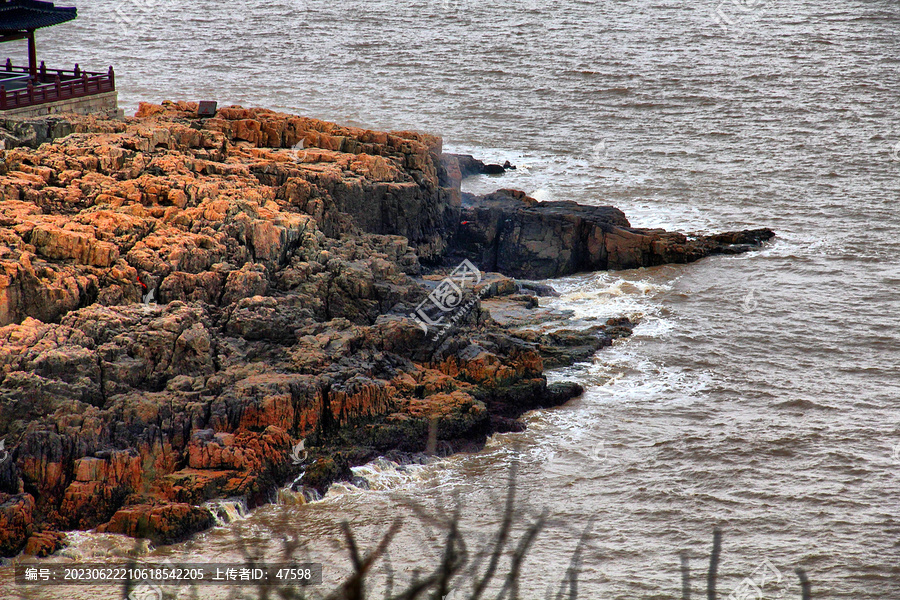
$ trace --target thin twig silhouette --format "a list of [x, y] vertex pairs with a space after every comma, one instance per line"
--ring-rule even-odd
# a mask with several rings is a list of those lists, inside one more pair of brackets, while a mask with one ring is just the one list
[[714, 528], [713, 545], [710, 561], [709, 571], [707, 581], [707, 594], [708, 600], [716, 600], [716, 583], [721, 550], [721, 545], [722, 533], [719, 527]]
[[680, 554], [682, 583], [682, 600], [690, 600], [691, 591], [689, 557], [687, 551], [682, 551]]
[[802, 600], [811, 600], [811, 585], [803, 569], [799, 567], [795, 568], [795, 572], [800, 580], [802, 593]]

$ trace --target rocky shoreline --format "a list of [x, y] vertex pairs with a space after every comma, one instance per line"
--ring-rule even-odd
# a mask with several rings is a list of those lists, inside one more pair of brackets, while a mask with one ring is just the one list
[[476, 450], [492, 432], [515, 430], [524, 411], [563, 403], [582, 391], [574, 384], [547, 385], [544, 368], [585, 359], [616, 337], [629, 335], [633, 323], [614, 320], [585, 331], [542, 332], [516, 326], [516, 318], [535, 310], [546, 287], [513, 278], [540, 279], [580, 272], [690, 262], [713, 254], [746, 252], [774, 235], [769, 229], [697, 237], [632, 227], [619, 209], [562, 202], [540, 203], [513, 189], [479, 197], [461, 193], [460, 182], [479, 168], [474, 158], [443, 154], [440, 138], [413, 132], [374, 132], [260, 109], [224, 108], [214, 118], [198, 119], [194, 103], [142, 104], [137, 116], [121, 121], [76, 117], [26, 124], [2, 133], [7, 149], [0, 152], [0, 427], [6, 455], [0, 463], [0, 556], [51, 554], [62, 542], [61, 531], [86, 528], [173, 543], [214, 524], [204, 501], [243, 496], [251, 507], [270, 501], [276, 489], [292, 481], [322, 492], [333, 480], [350, 478], [350, 467], [391, 451]]

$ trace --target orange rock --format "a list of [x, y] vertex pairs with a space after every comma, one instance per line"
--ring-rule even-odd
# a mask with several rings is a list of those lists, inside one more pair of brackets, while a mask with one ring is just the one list
[[175, 504], [151, 505], [134, 506], [117, 511], [109, 521], [96, 529], [101, 533], [119, 533], [134, 537], [147, 538], [156, 543], [172, 543], [183, 540], [193, 534], [211, 527], [214, 523], [214, 518], [207, 509], [182, 503]]
[[30, 241], [35, 247], [40, 255], [50, 259], [72, 259], [81, 264], [103, 267], [110, 267], [119, 257], [118, 249], [111, 243], [98, 241], [90, 234], [62, 229], [46, 225], [39, 225], [32, 230]]
[[0, 475], [9, 492], [17, 485], [36, 495], [0, 496], [0, 554], [53, 552], [53, 535], [33, 534], [35, 517], [39, 528], [92, 528], [170, 543], [213, 524], [211, 514], [197, 505], [216, 497], [243, 496], [254, 506], [301, 472], [291, 451], [300, 439], [307, 439], [317, 487], [349, 474], [350, 461], [331, 444], [354, 444], [345, 454], [358, 461], [381, 449], [425, 449], [429, 421], [437, 418], [441, 439], [479, 440], [489, 432], [489, 408], [511, 388], [542, 391], [538, 353], [478, 346], [476, 328], [456, 334], [447, 347], [465, 349], [433, 356], [420, 326], [395, 314], [421, 302], [428, 290], [412, 279], [421, 272], [420, 259], [436, 259], [445, 251], [459, 205], [459, 192], [441, 186], [440, 138], [409, 132], [377, 132], [259, 109], [223, 107], [213, 119], [197, 119], [195, 104], [167, 102], [160, 106], [141, 104], [137, 116], [122, 123], [87, 117], [72, 118], [77, 134], [35, 148], [6, 151], [0, 177], [0, 392], [0, 437], [15, 431], [15, 463]]
[[34, 498], [29, 494], [21, 494], [12, 496], [7, 494], [0, 494], [0, 556], [13, 556], [23, 548], [26, 540], [31, 534], [33, 523], [33, 513], [35, 505]]
[[40, 532], [32, 534], [28, 539], [22, 552], [26, 555], [38, 557], [46, 557], [65, 547], [65, 534], [59, 532], [49, 531]]

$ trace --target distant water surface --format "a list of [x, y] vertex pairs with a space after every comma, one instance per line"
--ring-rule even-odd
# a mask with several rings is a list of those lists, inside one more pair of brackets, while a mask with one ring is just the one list
[[[793, 567], [803, 566], [813, 583], [814, 599], [900, 599], [900, 212], [900, 31], [900, 4], [888, 0], [727, 2], [657, 0], [538, 2], [287, 0], [268, 2], [94, 0], [80, 3], [77, 22], [38, 32], [38, 55], [53, 67], [77, 63], [90, 70], [116, 69], [121, 104], [132, 113], [140, 100], [207, 99], [282, 110], [380, 129], [414, 129], [442, 134], [446, 148], [520, 166], [513, 175], [468, 181], [471, 192], [514, 186], [541, 198], [617, 205], [639, 226], [705, 231], [770, 226], [780, 237], [761, 252], [680, 266], [575, 276], [552, 282], [563, 295], [552, 303], [574, 311], [576, 320], [627, 314], [643, 319], [633, 338], [601, 352], [594, 361], [550, 375], [585, 383], [588, 393], [564, 407], [530, 415], [528, 432], [495, 437], [483, 452], [402, 470], [385, 463], [360, 470], [374, 490], [338, 486], [321, 503], [272, 505], [182, 545], [156, 551], [152, 557], [210, 561], [236, 556], [235, 531], [276, 553], [283, 532], [296, 530], [333, 584], [348, 567], [338, 523], [350, 519], [364, 544], [370, 545], [397, 515], [408, 523], [390, 557], [401, 578], [437, 563], [439, 535], [417, 522], [407, 501], [447, 507], [457, 495], [466, 499], [464, 527], [476, 533], [495, 529], [509, 466], [518, 461], [520, 500], [528, 515], [547, 507], [552, 521], [530, 556], [524, 576], [526, 598], [539, 598], [562, 578], [578, 538], [594, 516], [584, 556], [581, 597], [593, 599], [680, 598], [679, 550], [691, 551], [696, 597], [703, 594], [712, 527], [725, 529], [720, 585], [723, 599], [767, 559], [783, 577], [764, 588], [766, 598], [800, 598]], [[77, 533], [70, 556], [101, 555], [124, 541]], [[98, 598], [97, 591], [69, 588], [39, 597]]]

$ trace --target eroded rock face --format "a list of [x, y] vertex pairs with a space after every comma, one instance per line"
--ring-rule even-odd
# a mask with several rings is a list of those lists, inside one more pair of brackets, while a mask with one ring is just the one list
[[0, 494], [0, 556], [14, 556], [22, 550], [33, 529], [33, 521], [34, 499], [30, 494], [20, 494], [16, 495]]
[[[433, 422], [439, 439], [451, 444], [480, 443], [491, 430], [491, 410], [499, 406], [512, 415], [539, 404], [546, 386], [536, 349], [501, 333], [477, 307], [437, 345], [407, 316], [432, 289], [416, 281], [422, 258], [434, 260], [446, 249], [452, 223], [458, 220], [458, 190], [441, 186], [440, 139], [419, 134], [370, 132], [261, 110], [222, 109], [214, 120], [189, 119], [190, 105], [147, 106], [125, 124], [86, 118], [71, 122], [75, 134], [35, 149], [21, 147], [4, 153], [0, 186], [0, 437], [13, 440], [11, 457], [0, 467], [0, 554], [48, 553], [58, 545], [52, 529], [100, 529], [171, 543], [212, 524], [203, 501], [241, 495], [253, 505], [266, 500], [272, 490], [307, 469], [308, 485], [322, 489], [348, 465], [393, 449], [423, 451]], [[507, 388], [523, 385], [534, 397], [516, 396], [516, 409]], [[307, 439], [302, 465], [291, 455], [298, 440]], [[516, 291], [516, 286], [494, 279], [495, 293]]]
[[771, 230], [763, 229], [689, 238], [682, 234], [659, 230], [632, 228], [624, 214], [614, 207], [580, 205], [573, 202], [539, 202], [516, 190], [501, 190], [482, 197], [464, 194], [460, 226], [453, 242], [453, 251], [467, 257], [487, 270], [495, 270], [517, 277], [541, 279], [562, 276], [585, 271], [630, 269], [672, 263], [692, 262], [713, 254], [744, 252], [775, 236]]
[[[0, 324], [16, 323], [29, 316], [48, 323], [77, 308], [97, 303], [111, 305], [139, 301], [152, 288], [158, 301], [195, 300], [226, 305], [241, 297], [266, 294], [266, 272], [278, 273], [300, 248], [314, 253], [323, 235], [349, 234], [355, 226], [372, 233], [404, 236], [407, 254], [434, 261], [447, 249], [447, 224], [458, 220], [458, 194], [441, 185], [440, 138], [414, 133], [373, 132], [262, 110], [222, 109], [214, 119], [188, 119], [189, 105], [143, 106], [137, 118], [124, 123], [86, 117], [71, 121], [69, 129], [80, 132], [34, 150], [24, 147], [6, 151], [0, 171]], [[414, 268], [418, 260], [406, 259], [406, 266]]]
[[[444, 261], [461, 221], [460, 164], [452, 174], [439, 160], [441, 139], [420, 134], [372, 132], [258, 109], [225, 108], [212, 119], [197, 120], [195, 104], [142, 105], [138, 117], [121, 122], [84, 117], [67, 121], [73, 134], [35, 149], [20, 147], [0, 153], [0, 433], [10, 454], [0, 461], [0, 555], [51, 553], [61, 543], [56, 530], [96, 528], [170, 543], [213, 524], [203, 502], [216, 498], [242, 495], [252, 507], [267, 500], [275, 488], [305, 472], [303, 483], [322, 491], [335, 478], [348, 477], [349, 467], [391, 450], [422, 452], [431, 439], [451, 448], [478, 447], [492, 431], [517, 429], [516, 417], [535, 407], [558, 404], [581, 392], [576, 386], [546, 386], [543, 357], [559, 364], [584, 357], [611, 337], [597, 329], [597, 342], [582, 335], [511, 334], [484, 309], [479, 298], [502, 298], [515, 310], [531, 310], [548, 290], [491, 273], [462, 299], [472, 305], [440, 338], [430, 337], [410, 315], [436, 288], [444, 273], [422, 278], [424, 262]], [[660, 261], [698, 248], [660, 234], [635, 233], [619, 211], [560, 204], [540, 206], [517, 192], [508, 191], [465, 209], [475, 223], [456, 238], [459, 249], [478, 258], [478, 266], [541, 277], [584, 269], [626, 264], [637, 248]], [[737, 248], [743, 238], [726, 236], [703, 243]]]

